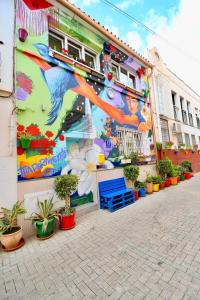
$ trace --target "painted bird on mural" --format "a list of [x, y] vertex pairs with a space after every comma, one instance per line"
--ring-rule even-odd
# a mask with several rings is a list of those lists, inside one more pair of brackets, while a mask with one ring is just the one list
[[100, 98], [92, 87], [88, 84], [84, 78], [73, 69], [66, 63], [64, 63], [49, 55], [49, 49], [46, 45], [39, 43], [36, 44], [34, 44], [41, 56], [40, 57], [33, 53], [27, 51], [23, 51], [23, 54], [27, 56], [39, 66], [44, 80], [48, 87], [51, 97], [51, 101], [52, 105], [51, 109], [49, 113], [49, 118], [47, 122], [47, 126], [53, 124], [56, 120], [61, 109], [63, 103], [63, 99], [66, 92], [70, 90], [90, 100], [90, 102], [97, 106], [117, 122], [122, 125], [127, 124], [137, 127], [140, 123], [136, 114], [126, 115], [119, 109], [104, 101]]

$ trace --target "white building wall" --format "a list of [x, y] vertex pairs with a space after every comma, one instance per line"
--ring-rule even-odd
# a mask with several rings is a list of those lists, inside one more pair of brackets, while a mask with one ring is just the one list
[[[168, 69], [157, 52], [158, 51], [154, 48], [149, 51], [149, 57], [151, 61], [155, 66], [155, 70], [153, 74], [154, 79], [151, 79], [155, 81], [155, 87], [152, 86], [153, 94], [153, 98], [156, 102], [157, 111], [155, 113], [157, 116], [157, 120], [164, 118], [168, 120], [169, 134], [170, 140], [173, 141], [175, 146], [177, 146], [177, 135], [172, 131], [173, 123], [179, 124], [181, 127], [182, 135], [183, 139], [183, 143], [185, 143], [185, 133], [189, 134], [191, 141], [191, 135], [195, 135], [196, 143], [199, 144], [199, 150], [200, 148], [200, 130], [197, 126], [196, 118], [195, 113], [196, 113], [195, 108], [198, 108], [200, 119], [200, 96], [194, 91], [184, 82]], [[194, 127], [183, 123], [181, 107], [180, 101], [180, 97], [184, 98], [183, 104], [183, 108], [187, 113], [187, 119], [189, 123], [187, 107], [187, 101], [189, 101], [191, 110], [190, 111], [193, 117]], [[171, 93], [172, 91], [176, 93], [175, 99], [177, 110], [177, 120], [175, 120], [174, 115], [174, 110], [172, 101], [172, 97]], [[159, 131], [161, 130], [160, 125], [158, 120], [157, 129]], [[160, 138], [161, 143], [162, 141], [161, 136], [157, 132], [156, 136]]]
[[16, 134], [15, 103], [13, 79], [14, 61], [14, 21], [15, 17], [14, 0], [0, 1], [0, 24], [1, 22], [0, 31], [0, 193], [1, 191], [0, 200], [0, 207], [10, 207], [17, 199], [17, 177], [16, 154]]

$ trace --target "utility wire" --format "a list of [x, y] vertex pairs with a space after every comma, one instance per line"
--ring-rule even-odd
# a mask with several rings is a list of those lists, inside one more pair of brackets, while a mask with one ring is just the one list
[[109, 1], [107, 0], [99, 0], [102, 2], [111, 7], [115, 10], [122, 14], [134, 22], [138, 25], [141, 26], [147, 31], [164, 41], [167, 45], [171, 45], [172, 48], [174, 48], [180, 52], [185, 56], [191, 59], [199, 64], [200, 64], [200, 60], [199, 60], [195, 57], [184, 51], [179, 47], [175, 44], [161, 35], [159, 34], [155, 31], [146, 25], [142, 22], [138, 20], [134, 17], [128, 13], [118, 7]]

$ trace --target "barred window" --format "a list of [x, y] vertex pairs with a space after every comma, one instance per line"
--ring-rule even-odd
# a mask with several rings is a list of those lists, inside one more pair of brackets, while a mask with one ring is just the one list
[[138, 152], [140, 153], [144, 151], [144, 140], [143, 133], [139, 132], [139, 131], [127, 128], [125, 128], [117, 126], [117, 135], [118, 139], [119, 147], [120, 154], [128, 156], [131, 152]]

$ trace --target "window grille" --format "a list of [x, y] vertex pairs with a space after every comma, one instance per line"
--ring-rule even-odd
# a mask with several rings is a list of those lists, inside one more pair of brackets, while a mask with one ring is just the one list
[[145, 147], [147, 147], [145, 136], [146, 134], [140, 132], [132, 129], [126, 128], [121, 127], [117, 126], [117, 135], [118, 139], [119, 147], [120, 154], [128, 156], [131, 152], [135, 152], [144, 153], [145, 151]]

